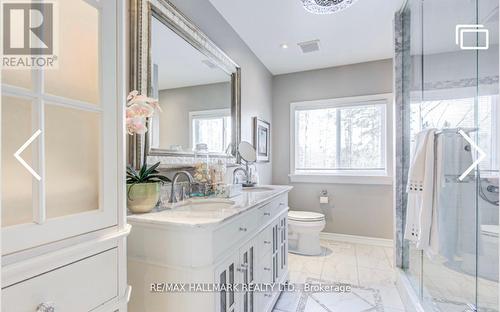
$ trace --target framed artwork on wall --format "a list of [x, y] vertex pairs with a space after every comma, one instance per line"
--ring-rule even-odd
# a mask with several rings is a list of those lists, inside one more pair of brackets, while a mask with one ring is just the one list
[[254, 135], [253, 133], [254, 141], [254, 146], [257, 152], [257, 162], [270, 162], [270, 137], [271, 139], [270, 133], [271, 129], [270, 128], [270, 123], [261, 119], [254, 117]]

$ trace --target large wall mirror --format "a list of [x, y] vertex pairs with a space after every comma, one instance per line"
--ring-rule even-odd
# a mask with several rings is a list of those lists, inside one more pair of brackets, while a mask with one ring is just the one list
[[161, 111], [148, 121], [148, 133], [142, 136], [136, 135], [134, 139], [129, 141], [129, 159], [136, 164], [141, 163], [148, 156], [192, 156], [197, 147], [206, 146], [210, 155], [217, 157], [232, 157], [240, 140], [240, 68], [201, 31], [170, 3], [165, 0], [134, 0], [132, 6], [132, 53], [131, 87], [158, 99]]

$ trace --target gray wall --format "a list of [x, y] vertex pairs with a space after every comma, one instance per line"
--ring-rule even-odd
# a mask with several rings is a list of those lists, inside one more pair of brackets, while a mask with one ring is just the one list
[[189, 112], [198, 111], [220, 109], [230, 109], [231, 105], [231, 88], [229, 83], [216, 83], [212, 84], [161, 90], [159, 91], [159, 102], [160, 106], [165, 113], [163, 114], [157, 114], [160, 120], [159, 127], [159, 142], [161, 148], [168, 148], [173, 144], [181, 145], [186, 149], [191, 148], [189, 145], [189, 132], [190, 128], [189, 117]]
[[[273, 79], [273, 115], [272, 132], [273, 152], [272, 156], [274, 161], [273, 172], [273, 184], [290, 184], [294, 186], [289, 198], [291, 210], [300, 210], [324, 212], [327, 216], [326, 232], [385, 238], [392, 238], [393, 232], [393, 209], [392, 205], [393, 193], [391, 185], [332, 184], [290, 183], [288, 178], [290, 165], [290, 116], [290, 102], [303, 101], [386, 93], [392, 93], [392, 60], [383, 60], [338, 67], [276, 76]], [[322, 189], [328, 190], [330, 198], [330, 204], [319, 206], [319, 194]], [[392, 137], [392, 131], [387, 134]]]
[[[252, 117], [257, 116], [266, 120], [271, 121], [272, 115], [272, 75], [219, 13], [211, 4], [209, 1], [185, 0], [170, 0], [174, 5], [198, 26], [213, 41], [242, 68], [242, 140], [253, 142], [252, 125]], [[272, 180], [272, 163], [263, 163], [258, 165], [258, 169], [260, 176], [260, 182], [269, 184]]]

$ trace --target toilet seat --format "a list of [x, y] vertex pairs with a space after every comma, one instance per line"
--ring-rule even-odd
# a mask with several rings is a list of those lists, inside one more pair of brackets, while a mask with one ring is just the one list
[[292, 221], [307, 222], [312, 222], [323, 221], [325, 220], [325, 216], [323, 214], [319, 213], [303, 211], [289, 211], [288, 214], [288, 219]]

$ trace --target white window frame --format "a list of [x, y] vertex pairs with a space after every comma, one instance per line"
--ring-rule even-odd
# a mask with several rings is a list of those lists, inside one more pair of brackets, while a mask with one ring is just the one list
[[[193, 120], [202, 118], [206, 119], [211, 118], [218, 118], [231, 117], [231, 109], [212, 109], [214, 110], [209, 110], [193, 111], [189, 112], [189, 145], [193, 150], [197, 147], [194, 144]], [[231, 142], [223, 142], [223, 144], [227, 149], [227, 145]], [[223, 133], [224, 135], [226, 125], [224, 122], [223, 129]]]
[[[392, 151], [393, 137], [392, 111], [393, 113], [393, 95], [391, 93], [373, 95], [348, 97], [310, 101], [294, 102], [290, 104], [290, 172], [289, 176], [291, 182], [306, 183], [331, 183], [354, 184], [380, 184], [391, 185], [393, 182], [392, 174], [393, 170], [392, 166], [393, 160]], [[296, 119], [295, 120], [296, 111], [310, 109], [347, 107], [368, 105], [381, 104], [385, 105], [385, 117], [383, 121], [382, 139], [383, 158], [385, 159], [385, 169], [381, 170], [329, 170], [328, 173], [314, 172], [301, 173], [296, 171], [296, 142], [297, 138]]]

